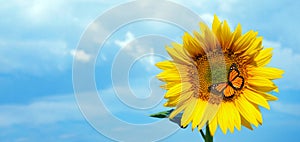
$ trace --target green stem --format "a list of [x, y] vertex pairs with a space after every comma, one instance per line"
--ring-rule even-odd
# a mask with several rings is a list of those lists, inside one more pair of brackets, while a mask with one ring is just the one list
[[207, 122], [206, 129], [205, 142], [213, 142], [213, 137], [210, 132], [208, 123]]
[[206, 139], [205, 136], [204, 132], [203, 132], [201, 128], [200, 131], [201, 135], [204, 140]]

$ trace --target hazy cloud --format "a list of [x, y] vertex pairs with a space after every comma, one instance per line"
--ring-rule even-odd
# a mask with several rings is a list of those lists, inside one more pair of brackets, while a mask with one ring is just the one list
[[300, 82], [294, 80], [299, 80], [300, 78], [300, 74], [296, 71], [299, 70], [300, 64], [300, 54], [294, 51], [292, 48], [282, 47], [282, 45], [280, 42], [265, 40], [264, 39], [263, 43], [265, 47], [273, 47], [274, 49], [273, 54], [273, 58], [270, 64], [270, 66], [278, 67], [279, 68], [284, 70], [285, 72], [282, 79], [278, 80], [279, 87], [282, 89], [285, 89], [296, 90], [300, 88]]
[[89, 62], [91, 58], [91, 55], [87, 54], [84, 50], [71, 50], [70, 53], [74, 58], [76, 60], [83, 62]]

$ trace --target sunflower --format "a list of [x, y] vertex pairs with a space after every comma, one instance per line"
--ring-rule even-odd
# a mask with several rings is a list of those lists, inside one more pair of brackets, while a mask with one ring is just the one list
[[242, 30], [239, 23], [235, 30], [231, 31], [229, 26], [226, 21], [221, 22], [216, 15], [214, 19], [212, 26], [212, 31], [205, 23], [200, 23], [200, 28], [201, 32], [193, 32], [193, 36], [186, 32], [183, 37], [183, 44], [175, 43], [171, 43], [172, 47], [165, 47], [172, 59], [160, 62], [155, 65], [164, 71], [157, 75], [157, 78], [166, 83], [160, 87], [167, 90], [164, 97], [168, 100], [163, 106], [170, 107], [175, 107], [174, 111], [168, 116], [171, 119], [180, 114], [181, 115], [181, 127], [187, 127], [190, 123], [193, 130], [197, 127], [200, 131], [204, 126], [208, 124], [211, 135], [214, 135], [218, 125], [225, 135], [228, 129], [232, 134], [235, 127], [238, 131], [243, 126], [252, 130], [252, 126], [262, 125], [263, 119], [259, 108], [263, 107], [270, 110], [269, 101], [273, 101], [278, 99], [269, 93], [274, 91], [278, 93], [278, 88], [272, 81], [282, 77], [283, 71], [279, 69], [271, 67], [266, 67], [272, 57], [272, 48], [264, 48], [262, 45], [262, 37], [259, 37], [257, 32], [251, 30], [242, 35]]

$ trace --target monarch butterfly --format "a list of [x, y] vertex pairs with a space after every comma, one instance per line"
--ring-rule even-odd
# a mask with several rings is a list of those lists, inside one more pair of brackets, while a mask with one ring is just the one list
[[233, 97], [235, 90], [241, 90], [244, 85], [244, 78], [241, 76], [236, 64], [234, 62], [229, 69], [228, 78], [227, 76], [228, 81], [227, 82], [223, 82], [211, 85], [208, 89], [209, 89], [209, 91], [217, 95], [223, 95], [225, 97]]

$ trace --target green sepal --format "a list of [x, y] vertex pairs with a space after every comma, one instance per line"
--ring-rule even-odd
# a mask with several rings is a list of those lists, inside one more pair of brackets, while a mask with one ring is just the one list
[[207, 122], [206, 129], [205, 142], [213, 142], [213, 137], [210, 132], [208, 123]]
[[170, 109], [172, 110], [164, 111], [154, 114], [151, 114], [150, 117], [161, 118], [168, 118], [168, 117], [170, 114], [174, 109]]

